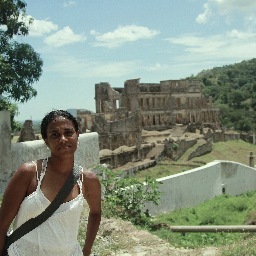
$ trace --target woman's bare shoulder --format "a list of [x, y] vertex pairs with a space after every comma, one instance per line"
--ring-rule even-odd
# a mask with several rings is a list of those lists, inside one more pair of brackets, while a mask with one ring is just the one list
[[83, 168], [83, 177], [87, 180], [98, 180], [98, 176], [92, 171], [86, 168]]
[[92, 170], [88, 170], [87, 168], [84, 168], [83, 171], [83, 185], [84, 191], [83, 189], [84, 196], [87, 201], [91, 206], [90, 207], [95, 204], [97, 205], [98, 203], [100, 206], [101, 190], [101, 186], [100, 181], [96, 173], [95, 174]]
[[31, 161], [30, 162], [26, 162], [20, 165], [17, 169], [13, 174], [11, 178], [8, 183], [6, 191], [8, 192], [6, 193], [12, 196], [13, 192], [13, 190], [16, 194], [17, 190], [24, 196], [24, 194], [26, 194], [29, 187], [36, 179], [36, 167], [35, 162]]
[[28, 161], [30, 162], [26, 162], [20, 165], [16, 171], [15, 171], [13, 176], [26, 178], [33, 176], [36, 172], [37, 168], [37, 161]]

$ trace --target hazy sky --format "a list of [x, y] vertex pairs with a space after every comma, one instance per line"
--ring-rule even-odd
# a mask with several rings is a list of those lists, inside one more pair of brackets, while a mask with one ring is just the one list
[[57, 108], [64, 109], [75, 108], [95, 111], [95, 84], [102, 82], [109, 82], [112, 87], [123, 87], [125, 80], [139, 78], [142, 83], [158, 83], [163, 80], [179, 79], [198, 73], [202, 70], [239, 62], [256, 57], [256, 0], [73, 0], [69, 1], [55, 0], [27, 0], [27, 14], [34, 18], [34, 22], [30, 29], [30, 35], [21, 39], [22, 41], [30, 44], [41, 56], [44, 62], [43, 73], [39, 82], [33, 85], [38, 93], [37, 97], [23, 104], [19, 104], [20, 115], [15, 119], [20, 120], [30, 119], [39, 120], [48, 112]]

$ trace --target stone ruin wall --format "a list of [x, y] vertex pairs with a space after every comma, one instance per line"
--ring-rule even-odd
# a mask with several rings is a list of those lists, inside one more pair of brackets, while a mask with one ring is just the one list
[[20, 135], [18, 139], [18, 142], [23, 142], [28, 141], [39, 140], [39, 137], [37, 136], [36, 135], [33, 128], [33, 124], [32, 120], [25, 120], [25, 121], [21, 130]]
[[[100, 148], [114, 149], [123, 145], [136, 145], [140, 148], [141, 137], [140, 133], [141, 129], [158, 131], [170, 129], [177, 124], [187, 125], [193, 123], [206, 123], [218, 127], [219, 125], [219, 109], [213, 109], [212, 98], [207, 102], [206, 98], [202, 95], [199, 81], [187, 80], [169, 80], [158, 83], [140, 83], [138, 79], [127, 80], [124, 84], [124, 88], [111, 88], [110, 84], [105, 82], [94, 85], [95, 87], [96, 113], [93, 118], [92, 131], [98, 132], [100, 137]], [[136, 115], [136, 121], [133, 120], [133, 115]]]
[[176, 141], [172, 140], [165, 141], [165, 156], [175, 161], [177, 161], [188, 149], [192, 147], [197, 143], [197, 139], [191, 139], [187, 140], [184, 139]]
[[92, 112], [88, 110], [84, 110], [81, 109], [77, 110], [77, 120], [79, 127], [80, 132], [82, 133], [86, 133], [88, 131], [86, 130], [91, 130], [92, 124]]
[[99, 145], [100, 149], [107, 149], [114, 150], [118, 148], [123, 145], [129, 146], [130, 147], [136, 145], [139, 149], [140, 147], [141, 135], [140, 116], [141, 115], [135, 114], [133, 116], [115, 121], [107, 121], [103, 116], [99, 115], [93, 115], [93, 125], [91, 131], [97, 132], [99, 135]]
[[109, 152], [109, 153], [104, 155], [100, 155], [100, 163], [103, 164], [107, 164], [111, 169], [114, 168], [114, 169], [124, 165], [128, 163], [129, 162], [136, 162], [138, 158], [138, 155], [140, 155], [142, 159], [145, 159], [147, 154], [151, 151], [154, 146], [153, 144], [147, 144], [142, 146], [140, 150], [134, 146], [128, 149], [124, 148], [121, 147], [121, 150]]
[[108, 83], [101, 83], [95, 85], [95, 95], [96, 109], [96, 113], [102, 113], [104, 114], [104, 118], [109, 121], [113, 121], [112, 118], [112, 116], [117, 109], [117, 102], [120, 98], [120, 93], [111, 88], [110, 84]]
[[138, 78], [133, 80], [128, 80], [125, 82], [123, 90], [119, 91], [121, 95], [119, 105], [129, 111], [133, 112], [139, 109], [142, 116], [142, 129], [151, 130], [164, 130], [176, 125], [177, 124], [181, 124], [186, 125], [190, 123], [213, 123], [217, 126], [219, 126], [219, 109], [213, 109], [212, 98], [209, 98], [209, 102], [208, 104], [206, 98], [202, 95], [199, 81], [179, 80], [175, 80], [161, 81], [160, 84], [144, 84], [146, 83], [140, 84]]

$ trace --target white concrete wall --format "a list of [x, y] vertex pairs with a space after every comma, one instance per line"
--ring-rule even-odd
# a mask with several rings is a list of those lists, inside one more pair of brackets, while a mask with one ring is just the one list
[[148, 208], [151, 215], [154, 215], [165, 212], [169, 212], [178, 209], [192, 207], [222, 194], [224, 188], [226, 194], [235, 195], [239, 195], [248, 191], [256, 190], [256, 169], [251, 167], [234, 162], [224, 161], [214, 161], [204, 166], [182, 173], [158, 179], [162, 183], [159, 188], [162, 193], [158, 206], [151, 204], [146, 204], [146, 208]]
[[10, 161], [11, 155], [11, 134], [10, 115], [9, 111], [0, 111], [0, 194], [1, 192], [1, 184], [5, 183], [6, 180], [9, 176], [8, 172], [9, 170], [8, 166], [9, 166], [11, 159]]

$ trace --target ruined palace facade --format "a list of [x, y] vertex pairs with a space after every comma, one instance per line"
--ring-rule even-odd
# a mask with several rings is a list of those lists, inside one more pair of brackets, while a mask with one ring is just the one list
[[[199, 81], [193, 80], [174, 80], [160, 81], [160, 83], [140, 83], [139, 78], [125, 81], [123, 88], [112, 88], [109, 83], [100, 83], [95, 85], [96, 114], [94, 126], [94, 130], [103, 135], [108, 130], [110, 135], [117, 134], [126, 133], [125, 136], [130, 138], [129, 142], [121, 145], [128, 145], [135, 142], [138, 138], [141, 129], [148, 130], [155, 130], [159, 131], [169, 129], [178, 124], [186, 125], [194, 123], [201, 124], [209, 124], [214, 127], [219, 127], [219, 110], [213, 107], [213, 104], [211, 96], [208, 101], [202, 93]], [[109, 127], [104, 130], [102, 127]], [[111, 125], [116, 128], [111, 129]], [[135, 114], [136, 118], [132, 118]], [[117, 143], [114, 149], [119, 144]], [[130, 118], [131, 122], [128, 121]]]

